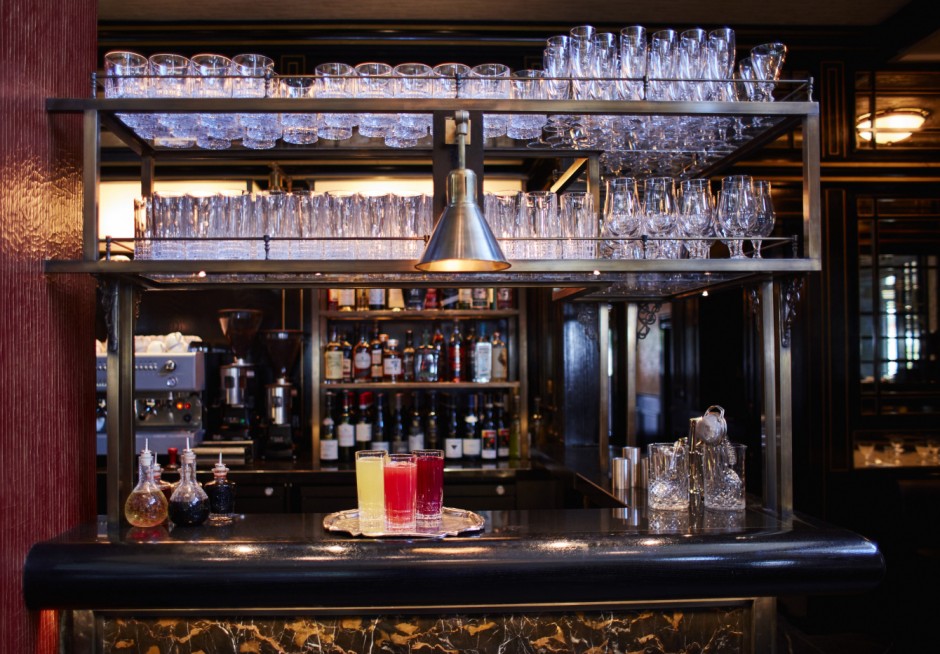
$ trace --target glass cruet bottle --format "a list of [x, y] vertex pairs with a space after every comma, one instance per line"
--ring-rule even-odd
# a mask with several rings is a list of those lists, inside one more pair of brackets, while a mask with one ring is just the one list
[[205, 522], [209, 514], [209, 500], [205, 491], [196, 479], [195, 454], [188, 446], [181, 455], [180, 480], [171, 497], [169, 504], [169, 518], [177, 526], [198, 526]]
[[204, 488], [209, 500], [210, 511], [209, 516], [209, 523], [217, 525], [231, 523], [234, 518], [234, 507], [236, 486], [235, 482], [228, 480], [227, 476], [229, 469], [223, 464], [221, 452], [219, 458], [212, 471], [214, 479], [206, 483]]
[[158, 460], [154, 457], [152, 468], [152, 476], [154, 484], [159, 488], [168, 502], [172, 494], [173, 488], [172, 484], [162, 479], [162, 474], [163, 470]]
[[139, 456], [139, 471], [138, 482], [126, 500], [124, 510], [127, 521], [134, 527], [153, 527], [161, 524], [167, 519], [167, 500], [158, 486], [154, 484], [152, 468], [153, 462], [153, 454], [146, 443]]

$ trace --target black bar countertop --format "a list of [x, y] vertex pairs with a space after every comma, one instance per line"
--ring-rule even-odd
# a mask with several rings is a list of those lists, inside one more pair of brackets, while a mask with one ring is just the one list
[[876, 586], [884, 574], [884, 559], [875, 544], [849, 531], [797, 518], [782, 520], [755, 509], [739, 513], [659, 514], [630, 509], [573, 509], [548, 511], [481, 511], [487, 523], [482, 533], [438, 539], [357, 538], [324, 530], [321, 514], [244, 515], [229, 526], [146, 530], [109, 530], [106, 521], [82, 525], [54, 539], [36, 544], [28, 554], [23, 575], [26, 604], [33, 609], [145, 610], [186, 609], [220, 610], [283, 609], [379, 611], [384, 607], [529, 606], [554, 603], [581, 604], [859, 592]]

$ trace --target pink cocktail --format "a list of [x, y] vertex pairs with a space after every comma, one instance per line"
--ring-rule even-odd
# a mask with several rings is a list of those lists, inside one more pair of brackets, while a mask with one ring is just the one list
[[432, 527], [438, 525], [441, 519], [443, 499], [443, 482], [444, 454], [442, 450], [419, 450], [415, 452], [417, 463], [417, 503], [416, 510], [418, 527]]
[[414, 454], [393, 454], [388, 457], [384, 469], [386, 524], [389, 531], [412, 532], [416, 530], [416, 487], [417, 473], [416, 458]]

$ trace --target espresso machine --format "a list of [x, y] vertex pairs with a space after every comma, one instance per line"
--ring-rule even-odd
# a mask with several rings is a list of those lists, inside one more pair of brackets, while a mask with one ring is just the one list
[[265, 458], [276, 459], [289, 459], [293, 457], [295, 422], [292, 409], [294, 396], [298, 393], [288, 377], [299, 354], [305, 333], [298, 330], [267, 330], [262, 332], [262, 339], [277, 376], [274, 382], [266, 385], [266, 415], [264, 429], [265, 434], [263, 454]]
[[254, 407], [254, 398], [252, 390], [255, 373], [254, 365], [247, 360], [250, 347], [262, 321], [262, 311], [252, 309], [223, 309], [218, 312], [222, 332], [228, 342], [234, 356], [233, 363], [220, 366], [222, 401], [219, 433], [211, 435], [212, 440], [231, 441], [247, 441], [252, 439], [252, 411]]

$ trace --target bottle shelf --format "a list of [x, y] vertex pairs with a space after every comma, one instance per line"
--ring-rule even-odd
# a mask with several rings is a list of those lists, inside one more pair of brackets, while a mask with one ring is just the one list
[[504, 310], [494, 309], [451, 310], [447, 309], [435, 310], [406, 310], [397, 311], [393, 310], [357, 311], [325, 310], [320, 312], [321, 316], [329, 320], [348, 321], [381, 320], [412, 321], [426, 321], [430, 320], [445, 321], [457, 319], [470, 319], [481, 320], [516, 317], [519, 311], [515, 309]]
[[515, 389], [520, 387], [519, 381], [508, 381], [506, 382], [491, 382], [487, 383], [467, 382], [352, 382], [331, 383], [321, 382], [321, 390], [350, 390], [354, 389], [365, 390], [399, 390], [403, 391], [416, 390], [456, 390]]

